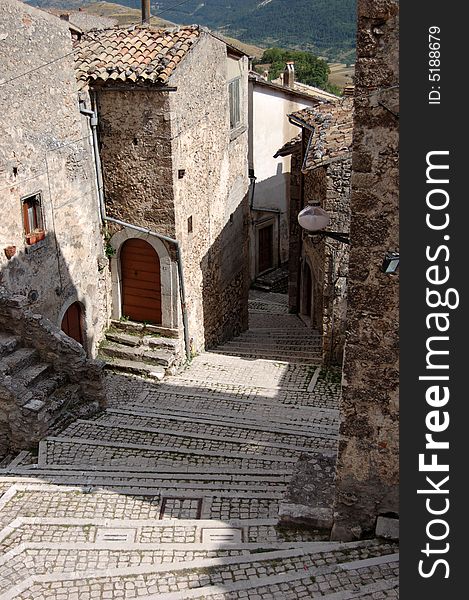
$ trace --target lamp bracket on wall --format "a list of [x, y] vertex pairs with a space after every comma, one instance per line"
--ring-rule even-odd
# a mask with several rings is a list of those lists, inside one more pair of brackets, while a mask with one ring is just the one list
[[342, 243], [349, 244], [349, 234], [345, 232], [340, 232], [328, 231], [324, 229], [330, 224], [330, 218], [327, 212], [316, 203], [309, 205], [300, 211], [298, 215], [298, 222], [302, 229], [306, 231], [308, 236], [313, 239], [313, 244], [316, 240], [319, 242], [325, 237], [333, 239]]
[[315, 233], [308, 233], [308, 237], [314, 239], [312, 240], [318, 239], [319, 242], [325, 237], [331, 238], [342, 243], [350, 244], [349, 233], [339, 232], [319, 231]]

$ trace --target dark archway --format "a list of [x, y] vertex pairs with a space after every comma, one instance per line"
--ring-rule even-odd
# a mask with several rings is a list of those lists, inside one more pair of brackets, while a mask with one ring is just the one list
[[312, 319], [312, 278], [311, 269], [307, 261], [305, 259], [302, 271], [301, 285], [302, 295], [301, 310], [301, 314], [311, 319]]
[[70, 305], [64, 315], [61, 324], [61, 328], [64, 333], [75, 340], [83, 346], [84, 346], [84, 310], [80, 302], [77, 301]]
[[141, 239], [131, 238], [123, 243], [120, 254], [122, 289], [122, 315], [136, 321], [158, 324], [162, 323], [160, 261], [157, 253], [149, 243]]

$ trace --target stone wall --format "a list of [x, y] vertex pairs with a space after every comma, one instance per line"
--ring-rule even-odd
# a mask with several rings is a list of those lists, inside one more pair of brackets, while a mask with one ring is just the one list
[[[0, 59], [2, 66], [0, 97], [2, 108], [0, 115], [0, 197], [3, 210], [0, 225], [0, 288], [11, 294], [19, 294], [29, 298], [33, 309], [60, 327], [63, 315], [70, 304], [79, 300], [85, 309], [85, 347], [93, 355], [107, 321], [109, 278], [101, 235], [97, 193], [88, 121], [79, 111], [70, 32], [66, 23], [56, 17], [14, 0], [3, 0], [0, 6]], [[41, 210], [46, 234], [44, 239], [32, 245], [27, 244], [23, 219], [22, 199], [35, 193], [41, 193], [42, 205]], [[45, 66], [40, 66], [56, 58], [60, 59]]]
[[105, 397], [102, 382], [103, 362], [88, 359], [82, 346], [66, 335], [45, 317], [32, 311], [25, 296], [8, 296], [0, 292], [0, 331], [3, 335], [10, 334], [20, 341], [20, 348], [34, 348], [41, 366], [50, 365], [50, 382], [69, 386], [61, 397], [67, 401], [64, 407], [57, 395], [53, 400], [48, 396], [57, 388], [42, 381], [42, 385], [30, 387], [15, 372], [11, 372], [12, 361], [4, 363], [0, 351], [0, 372], [2, 376], [0, 384], [0, 457], [8, 451], [16, 451], [30, 447], [46, 435], [50, 427], [59, 416], [63, 417], [64, 410], [72, 413], [79, 410], [82, 415], [97, 411], [105, 407]]
[[[196, 351], [223, 341], [247, 328], [248, 264], [248, 217], [247, 213], [248, 169], [248, 139], [247, 128], [248, 92], [247, 88], [248, 66], [247, 57], [227, 56], [226, 44], [204, 32], [199, 41], [181, 63], [169, 81], [179, 90], [169, 97], [170, 102], [173, 144], [173, 175], [176, 236], [181, 243], [183, 259], [190, 333]], [[241, 77], [241, 125], [230, 132], [228, 82], [235, 76]]]
[[348, 327], [343, 376], [340, 439], [335, 506], [335, 522], [332, 534], [334, 539], [353, 539], [373, 532], [377, 516], [381, 513], [398, 513], [398, 486], [399, 478], [398, 429], [399, 425], [398, 398], [398, 276], [389, 276], [380, 271], [386, 251], [398, 251], [398, 119], [378, 103], [383, 103], [398, 112], [397, 89], [385, 89], [398, 84], [398, 3], [393, 0], [358, 0], [359, 19], [355, 89], [355, 107], [352, 188], [352, 213], [348, 300]]
[[[288, 296], [288, 305], [290, 313], [298, 313], [300, 309], [300, 298], [299, 294], [300, 274], [300, 264], [302, 245], [302, 231], [297, 220], [298, 214], [303, 207], [303, 177], [301, 172], [302, 162], [302, 151], [299, 149], [292, 154], [291, 161], [290, 193], [289, 228], [289, 257]], [[306, 146], [306, 136], [303, 132], [303, 151]]]
[[[329, 213], [331, 220], [328, 230], [348, 233], [350, 225], [350, 193], [351, 159], [347, 157], [301, 173], [302, 161], [299, 152], [292, 155], [292, 201], [290, 209], [290, 255], [289, 306], [291, 311], [300, 313], [310, 320], [311, 327], [320, 331], [323, 337], [323, 359], [325, 364], [341, 364], [345, 340], [347, 297], [347, 275], [349, 250], [347, 245], [331, 239], [310, 238], [300, 228], [297, 221], [298, 212], [309, 203], [318, 202]], [[306, 272], [309, 267], [313, 284], [311, 290], [305, 288]], [[311, 313], [307, 311], [310, 303]]]
[[107, 215], [117, 219], [154, 230], [161, 234], [175, 238], [175, 224], [172, 170], [173, 166], [168, 92], [164, 92], [150, 88], [134, 88], [130, 85], [113, 84], [94, 88], [99, 118], [99, 132], [100, 152], [102, 164]]

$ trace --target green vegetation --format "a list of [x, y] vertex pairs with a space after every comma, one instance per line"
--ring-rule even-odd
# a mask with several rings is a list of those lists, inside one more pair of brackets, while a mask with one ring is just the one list
[[335, 94], [339, 95], [341, 89], [336, 86], [331, 85], [328, 81], [330, 71], [326, 62], [309, 52], [297, 50], [289, 50], [277, 48], [272, 48], [265, 51], [259, 60], [254, 61], [254, 64], [270, 64], [269, 71], [269, 80], [277, 79], [284, 69], [286, 61], [294, 61], [295, 65], [295, 76], [298, 81], [310, 85], [315, 86]]
[[289, 50], [285, 50], [278, 48], [272, 48], [265, 51], [259, 62], [263, 64], [270, 63], [269, 75], [269, 79], [276, 79], [284, 71], [286, 61], [295, 61], [295, 73], [297, 80], [303, 83], [319, 87], [325, 86], [328, 80], [329, 70], [327, 63], [323, 60], [318, 58], [309, 52]]

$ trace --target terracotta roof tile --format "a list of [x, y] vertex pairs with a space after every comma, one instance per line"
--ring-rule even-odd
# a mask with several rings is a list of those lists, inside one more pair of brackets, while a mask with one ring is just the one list
[[339, 102], [332, 104], [323, 104], [296, 112], [289, 115], [293, 121], [313, 129], [311, 141], [303, 170], [307, 171], [329, 161], [346, 157], [351, 154], [352, 146], [353, 122], [353, 99], [345, 98]]
[[157, 29], [153, 27], [134, 26], [127, 28], [114, 28], [100, 31], [96, 30], [89, 32], [75, 44], [75, 55], [78, 80], [84, 84], [91, 80], [104, 82], [108, 79], [137, 82], [150, 82], [165, 84], [177, 66], [200, 37], [201, 31], [198, 26], [191, 26], [166, 29]]
[[299, 134], [292, 139], [287, 142], [278, 150], [274, 156], [274, 158], [288, 156], [301, 149], [302, 135], [303, 134]]

